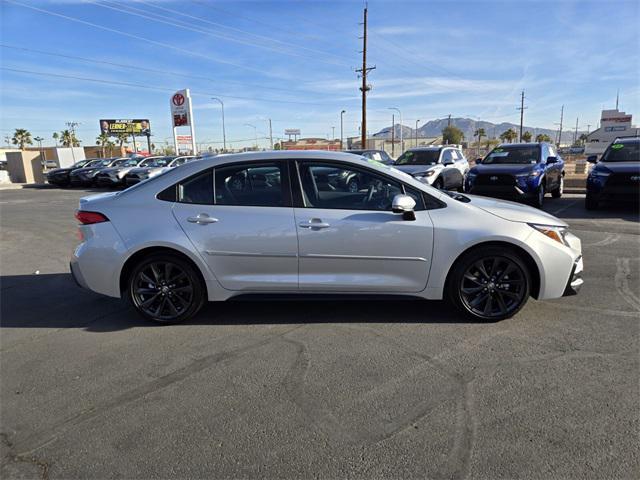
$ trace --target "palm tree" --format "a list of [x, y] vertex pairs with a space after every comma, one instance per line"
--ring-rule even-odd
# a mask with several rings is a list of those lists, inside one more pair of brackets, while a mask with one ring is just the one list
[[532, 137], [532, 136], [531, 132], [527, 131], [525, 131], [522, 136], [522, 140], [528, 143], [531, 141]]
[[101, 147], [102, 157], [106, 157], [106, 148], [109, 143], [111, 143], [110, 140], [110, 136], [105, 133], [101, 133], [96, 139], [96, 145], [100, 146]]
[[51, 135], [54, 140], [57, 148], [58, 144], [58, 141], [60, 137], [59, 136], [58, 132], [55, 132]]
[[506, 131], [501, 134], [500, 134], [499, 138], [505, 142], [511, 143], [517, 138], [517, 134], [515, 130], [511, 128]]
[[583, 133], [579, 136], [579, 140], [578, 138], [580, 144], [585, 145], [588, 139], [588, 135]]
[[120, 152], [121, 150], [121, 155], [124, 156], [126, 152], [124, 148], [124, 143], [129, 141], [128, 140], [129, 134], [125, 133], [119, 133], [116, 138], [119, 142]]
[[14, 145], [19, 145], [21, 150], [25, 150], [25, 146], [33, 144], [31, 133], [25, 129], [16, 129], [13, 136], [11, 140]]
[[538, 134], [535, 139], [535, 141], [539, 143], [542, 142], [551, 142], [551, 138], [546, 134]]
[[478, 144], [482, 143], [481, 142], [481, 138], [487, 136], [484, 128], [479, 128], [474, 132], [474, 136], [478, 137]]
[[70, 130], [65, 130], [59, 133], [59, 137], [61, 141], [63, 147], [79, 147], [81, 142], [81, 141], [77, 139], [74, 132]]

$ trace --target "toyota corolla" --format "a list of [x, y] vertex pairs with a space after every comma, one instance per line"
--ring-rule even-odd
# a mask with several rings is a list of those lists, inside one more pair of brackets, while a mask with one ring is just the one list
[[[194, 316], [206, 301], [220, 301], [247, 294], [409, 295], [429, 299], [448, 299], [458, 310], [479, 320], [494, 321], [514, 316], [530, 298], [549, 299], [576, 293], [582, 284], [581, 241], [567, 230], [568, 224], [546, 213], [524, 205], [487, 198], [442, 192], [393, 168], [346, 153], [310, 152], [271, 152], [225, 155], [189, 163], [122, 191], [82, 198], [76, 215], [82, 240], [72, 256], [71, 271], [78, 284], [99, 293], [127, 299], [145, 318], [161, 322], [179, 322]], [[330, 182], [331, 175], [348, 171], [358, 175], [358, 190]]]

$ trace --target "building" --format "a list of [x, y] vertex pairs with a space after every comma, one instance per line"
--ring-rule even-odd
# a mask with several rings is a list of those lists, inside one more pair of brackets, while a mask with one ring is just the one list
[[600, 155], [605, 152], [606, 147], [618, 137], [640, 136], [640, 128], [632, 125], [632, 115], [621, 112], [617, 109], [602, 110], [601, 114], [600, 127], [588, 134], [585, 146], [585, 155]]
[[281, 150], [317, 150], [340, 151], [340, 140], [329, 140], [322, 138], [303, 138], [293, 141], [281, 141], [279, 145]]
[[[383, 150], [392, 157], [396, 158], [402, 154], [400, 142], [399, 138], [395, 138], [393, 142], [388, 138], [375, 136], [366, 138], [366, 149]], [[416, 147], [430, 146], [443, 143], [442, 137], [406, 137], [403, 139], [405, 149]], [[361, 149], [361, 137], [350, 137], [346, 139], [345, 146], [347, 150], [357, 150]]]

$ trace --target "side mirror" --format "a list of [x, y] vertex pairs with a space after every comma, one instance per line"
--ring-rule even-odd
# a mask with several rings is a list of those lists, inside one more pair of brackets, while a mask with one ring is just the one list
[[546, 164], [549, 165], [553, 164], [558, 163], [558, 158], [554, 156], [549, 156], [547, 159]]
[[414, 220], [416, 219], [414, 211], [416, 204], [415, 200], [411, 196], [402, 194], [397, 194], [399, 195], [394, 196], [392, 203], [392, 211], [395, 213], [402, 214], [404, 220]]
[[476, 164], [480, 164], [482, 162], [482, 158], [478, 158], [476, 159], [475, 159], [474, 163]]
[[597, 155], [592, 155], [587, 157], [587, 162], [590, 163], [597, 163]]
[[449, 166], [454, 164], [454, 161], [452, 160], [447, 160], [443, 162], [444, 167], [445, 166]]

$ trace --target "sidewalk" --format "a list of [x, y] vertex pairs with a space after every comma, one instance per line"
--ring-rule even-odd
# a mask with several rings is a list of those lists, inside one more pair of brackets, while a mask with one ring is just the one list
[[32, 184], [24, 183], [0, 183], [0, 190], [11, 190], [27, 188], [42, 189], [55, 188], [55, 186], [47, 184], [38, 184], [30, 183]]

